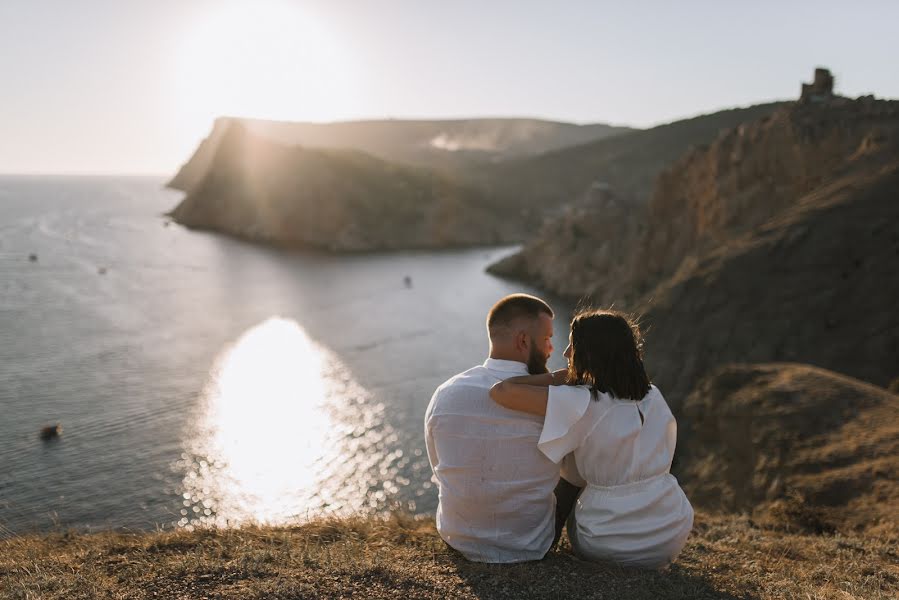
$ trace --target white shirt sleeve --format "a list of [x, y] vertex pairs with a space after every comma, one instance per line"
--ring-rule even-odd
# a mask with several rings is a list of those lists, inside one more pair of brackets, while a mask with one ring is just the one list
[[553, 462], [558, 464], [569, 453], [580, 445], [585, 431], [585, 427], [576, 427], [586, 412], [592, 399], [589, 390], [579, 386], [549, 386], [545, 421], [541, 435], [538, 442], [538, 449]]

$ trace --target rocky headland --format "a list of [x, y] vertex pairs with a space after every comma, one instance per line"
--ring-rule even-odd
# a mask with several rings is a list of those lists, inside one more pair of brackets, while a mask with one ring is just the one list
[[203, 177], [170, 214], [175, 221], [192, 228], [213, 230], [261, 243], [345, 251], [408, 248], [438, 248], [487, 243], [507, 243], [514, 235], [480, 191], [457, 183], [436, 171], [390, 163], [358, 151], [315, 149], [280, 144], [254, 134], [238, 123], [232, 123], [217, 144], [215, 157]]

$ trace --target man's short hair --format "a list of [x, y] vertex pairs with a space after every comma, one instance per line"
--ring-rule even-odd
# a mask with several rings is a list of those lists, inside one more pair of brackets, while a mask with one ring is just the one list
[[543, 312], [552, 318], [555, 314], [546, 302], [534, 296], [526, 294], [511, 294], [498, 301], [490, 310], [487, 317], [487, 326], [488, 332], [491, 336], [495, 333], [512, 325], [514, 321], [522, 318], [537, 319]]

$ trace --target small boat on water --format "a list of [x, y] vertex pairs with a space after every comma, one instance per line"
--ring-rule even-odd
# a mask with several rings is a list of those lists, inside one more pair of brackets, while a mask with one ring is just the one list
[[49, 440], [58, 438], [62, 432], [62, 426], [58, 423], [54, 425], [49, 425], [42, 428], [39, 435], [42, 440]]

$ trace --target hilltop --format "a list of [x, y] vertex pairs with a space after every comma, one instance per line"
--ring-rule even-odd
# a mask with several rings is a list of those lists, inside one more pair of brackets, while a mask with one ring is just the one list
[[684, 551], [666, 572], [647, 572], [581, 562], [572, 556], [566, 542], [543, 561], [512, 565], [489, 565], [466, 562], [441, 542], [430, 520], [359, 518], [317, 521], [297, 527], [250, 527], [228, 530], [184, 530], [150, 533], [55, 534], [14, 538], [0, 542], [0, 596], [11, 598], [340, 598], [493, 598], [526, 599], [565, 597], [625, 600], [671, 598], [734, 600], [738, 598], [786, 599], [827, 598], [876, 600], [894, 598], [899, 591], [899, 571], [894, 540], [846, 535], [814, 535], [765, 529], [742, 517], [723, 518], [699, 513], [694, 531]]
[[629, 132], [631, 128], [598, 123], [583, 125], [534, 119], [494, 118], [443, 120], [379, 120], [326, 123], [289, 122], [229, 117], [221, 117], [215, 121], [213, 129], [169, 183], [169, 187], [185, 191], [191, 191], [205, 176], [215, 157], [222, 139], [232, 125], [238, 125], [262, 139], [282, 145], [312, 148], [357, 150], [386, 161], [450, 171], [481, 162], [493, 162], [549, 152], [562, 148]]

